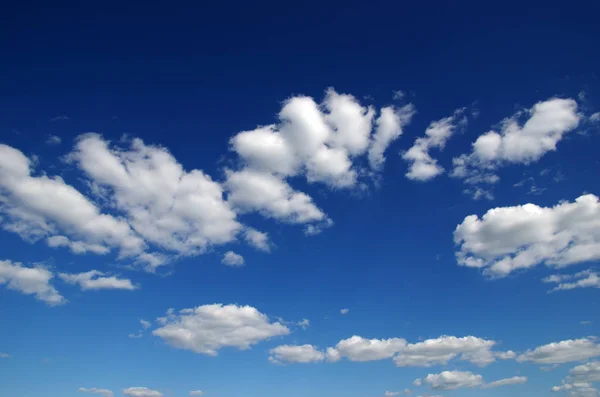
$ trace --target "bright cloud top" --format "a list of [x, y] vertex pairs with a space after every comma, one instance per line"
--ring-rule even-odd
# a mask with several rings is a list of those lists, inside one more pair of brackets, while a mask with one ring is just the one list
[[484, 269], [484, 274], [494, 277], [503, 277], [516, 270], [530, 268], [539, 264], [557, 267], [563, 267], [583, 262], [600, 259], [600, 203], [596, 195], [588, 194], [578, 198], [573, 202], [562, 202], [553, 207], [542, 207], [532, 204], [491, 209], [481, 219], [476, 215], [468, 215], [454, 232], [454, 242], [460, 246], [460, 251], [456, 254], [459, 265]]
[[552, 343], [538, 347], [532, 350], [528, 350], [517, 358], [517, 362], [533, 362], [539, 364], [558, 364], [581, 361], [600, 356], [600, 346], [597, 339], [592, 337], [573, 340], [568, 340]]
[[271, 322], [267, 316], [251, 306], [212, 304], [189, 309], [180, 310], [177, 315], [171, 309], [166, 316], [158, 319], [164, 325], [153, 331], [153, 335], [160, 337], [169, 344], [180, 349], [190, 350], [197, 353], [213, 356], [217, 356], [219, 348], [232, 347], [242, 350], [248, 349], [253, 345], [273, 337], [286, 335], [290, 333], [289, 329], [279, 322]]
[[155, 390], [149, 389], [145, 387], [131, 387], [123, 390], [123, 394], [129, 397], [163, 397], [163, 393], [160, 392]]
[[58, 293], [58, 292], [50, 283], [54, 275], [51, 271], [42, 266], [26, 267], [20, 263], [7, 260], [0, 260], [0, 285], [6, 284], [8, 288], [28, 295], [34, 295], [39, 300], [43, 301], [49, 305], [53, 306], [66, 303], [66, 299]]
[[437, 160], [432, 157], [429, 153], [430, 150], [436, 148], [442, 150], [450, 137], [452, 136], [456, 129], [464, 127], [468, 121], [463, 115], [466, 108], [462, 108], [455, 111], [453, 115], [431, 123], [425, 131], [425, 137], [416, 138], [414, 145], [402, 155], [403, 159], [410, 163], [409, 171], [405, 174], [408, 179], [423, 181], [427, 181], [439, 175], [444, 172], [444, 168], [437, 164]]
[[306, 345], [298, 346], [282, 345], [270, 350], [269, 362], [277, 363], [307, 363], [320, 362], [325, 359], [325, 354], [311, 345], [307, 344]]

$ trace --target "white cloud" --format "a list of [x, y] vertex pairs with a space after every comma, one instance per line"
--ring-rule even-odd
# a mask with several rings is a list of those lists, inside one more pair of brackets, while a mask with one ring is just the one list
[[593, 114], [588, 118], [593, 122], [600, 122], [600, 112], [597, 112]]
[[484, 274], [494, 277], [503, 277], [518, 269], [526, 269], [543, 263], [548, 266], [561, 267], [588, 261], [600, 259], [600, 203], [597, 197], [591, 194], [578, 197], [574, 202], [562, 202], [553, 207], [542, 207], [532, 204], [509, 207], [502, 207], [491, 209], [481, 219], [476, 215], [468, 215], [454, 232], [454, 242], [461, 246], [457, 256], [459, 265], [484, 269]]
[[413, 385], [417, 387], [420, 387], [422, 385], [423, 381], [422, 379], [418, 378], [413, 381]]
[[189, 394], [191, 396], [200, 396], [204, 395], [204, 392], [199, 390], [193, 390], [195, 391], [190, 391]]
[[58, 291], [52, 286], [50, 282], [54, 276], [52, 272], [42, 266], [26, 267], [20, 263], [7, 260], [0, 260], [0, 285], [7, 284], [7, 288], [29, 295], [34, 295], [39, 300], [43, 301], [52, 306], [58, 305], [66, 303], [66, 299], [58, 293]]
[[313, 346], [308, 344], [298, 346], [286, 345], [279, 346], [269, 351], [270, 354], [269, 361], [282, 364], [289, 363], [307, 363], [322, 362], [325, 358], [325, 354]]
[[430, 339], [413, 344], [409, 344], [399, 351], [394, 360], [397, 366], [402, 367], [412, 366], [427, 367], [435, 365], [445, 365], [451, 360], [459, 356], [461, 360], [468, 361], [477, 365], [484, 366], [489, 364], [495, 361], [496, 355], [491, 350], [496, 343], [495, 341], [487, 340], [472, 336], [461, 337], [449, 336], [442, 336], [435, 339]]
[[232, 251], [227, 251], [224, 255], [221, 262], [227, 266], [234, 267], [239, 267], [244, 265], [244, 257]]
[[310, 321], [307, 319], [303, 319], [296, 324], [304, 329], [308, 328], [310, 325]]
[[453, 390], [461, 388], [471, 388], [481, 386], [484, 382], [482, 376], [471, 373], [473, 372], [450, 371], [445, 371], [438, 374], [428, 374], [423, 380], [423, 382], [429, 384], [432, 389], [437, 390]]
[[414, 145], [402, 155], [403, 159], [410, 163], [409, 171], [405, 174], [408, 179], [423, 181], [427, 181], [444, 172], [444, 168], [437, 164], [437, 160], [431, 157], [429, 150], [435, 148], [442, 150], [448, 140], [453, 134], [457, 128], [461, 128], [466, 125], [467, 119], [463, 115], [466, 108], [462, 108], [455, 111], [453, 115], [431, 123], [428, 127], [425, 132], [426, 137], [421, 137], [416, 139]]
[[259, 231], [255, 229], [251, 228], [247, 228], [244, 233], [244, 239], [251, 245], [257, 249], [265, 252], [269, 252], [271, 248], [269, 241], [268, 233]]
[[340, 310], [340, 313], [343, 315], [345, 315], [349, 313], [349, 309], [348, 308], [344, 308]]
[[62, 140], [59, 136], [53, 135], [52, 135], [47, 138], [46, 143], [50, 145], [56, 145], [60, 144]]
[[[453, 159], [454, 168], [451, 176], [463, 179], [470, 184], [494, 183], [499, 179], [493, 172], [498, 168], [508, 164], [527, 164], [537, 161], [549, 151], [554, 151], [564, 135], [577, 127], [582, 117], [577, 111], [577, 102], [572, 99], [551, 98], [545, 101], [536, 103], [531, 109], [518, 112], [512, 116], [502, 121], [500, 132], [492, 130], [478, 137], [473, 144], [471, 153], [462, 155]], [[522, 125], [519, 120], [525, 116], [529, 117]]]
[[569, 397], [596, 397], [600, 395], [597, 389], [593, 387], [591, 383], [585, 382], [581, 382], [569, 383], [563, 381], [562, 386], [555, 386], [550, 389], [554, 392], [558, 392], [563, 391], [568, 392]]
[[527, 377], [521, 376], [517, 376], [509, 378], [508, 378], [488, 383], [484, 385], [481, 386], [484, 388], [494, 388], [509, 385], [523, 384], [527, 382]]
[[74, 150], [69, 156], [86, 174], [91, 180], [97, 195], [110, 202], [113, 207], [123, 213], [135, 231], [147, 241], [163, 249], [185, 255], [195, 255], [203, 253], [208, 247], [233, 241], [243, 226], [236, 220], [235, 213], [223, 197], [224, 192], [221, 186], [200, 170], [186, 171], [164, 147], [146, 145], [141, 139], [132, 139], [130, 149], [108, 147], [110, 143], [97, 134], [87, 134], [79, 137]]
[[10, 358], [13, 357], [9, 354], [5, 353], [0, 353], [0, 358]]
[[78, 392], [82, 392], [102, 395], [104, 397], [113, 397], [113, 393], [112, 391], [107, 389], [93, 388], [80, 388], [79, 387]]
[[105, 273], [96, 270], [92, 270], [87, 272], [76, 274], [59, 273], [59, 277], [64, 281], [70, 284], [75, 284], [80, 286], [81, 290], [85, 291], [90, 290], [110, 289], [133, 290], [139, 289], [138, 287], [132, 284], [131, 280], [127, 279], [119, 278], [115, 276], [105, 276]]
[[600, 356], [600, 345], [595, 337], [589, 337], [575, 340], [568, 340], [552, 343], [538, 347], [533, 350], [528, 350], [517, 358], [517, 362], [532, 362], [540, 364], [557, 364], [580, 361]]
[[189, 309], [183, 309], [177, 314], [172, 311], [168, 311], [166, 316], [158, 320], [164, 326], [153, 331], [153, 335], [158, 336], [176, 348], [190, 350], [197, 353], [216, 356], [220, 348], [227, 347], [233, 347], [243, 350], [248, 349], [253, 345], [270, 338], [289, 334], [290, 330], [279, 322], [271, 322], [267, 316], [251, 306], [212, 304]]
[[163, 393], [162, 393], [158, 391], [149, 389], [145, 387], [131, 387], [123, 390], [123, 394], [129, 397], [163, 397]]
[[385, 161], [385, 152], [390, 144], [401, 136], [404, 126], [408, 125], [416, 111], [412, 103], [399, 108], [391, 107], [383, 107], [379, 116], [376, 121], [376, 130], [372, 139], [372, 143], [368, 152], [368, 157], [369, 163], [372, 169], [377, 170], [381, 169]]
[[573, 368], [569, 372], [569, 379], [570, 379], [576, 382], [600, 382], [600, 362], [596, 361], [594, 362], [589, 362], [585, 364], [577, 366]]
[[[542, 281], [546, 283], [559, 283], [556, 287], [551, 290], [551, 292], [562, 290], [569, 290], [577, 288], [600, 288], [600, 279], [597, 273], [590, 270], [586, 270], [572, 275], [563, 274], [559, 275], [554, 275], [544, 278]], [[566, 280], [574, 280], [571, 282], [562, 282]]]
[[47, 237], [56, 244], [60, 245], [65, 243], [58, 243], [51, 237], [67, 234], [71, 243], [76, 244], [70, 248], [77, 251], [77, 243], [89, 250], [100, 251], [99, 246], [120, 248], [122, 256], [133, 255], [141, 252], [146, 244], [131, 229], [126, 221], [100, 212], [96, 205], [71, 186], [66, 184], [60, 177], [31, 176], [31, 161], [19, 151], [6, 145], [0, 145], [0, 214], [3, 214], [2, 225], [4, 229], [18, 234], [24, 239], [34, 241]]
[[365, 339], [359, 336], [352, 336], [352, 337], [341, 341], [333, 348], [327, 348], [328, 360], [333, 362], [345, 357], [352, 361], [370, 361], [391, 358], [398, 352], [402, 350], [406, 345], [406, 340], [401, 338], [381, 339]]
[[66, 247], [70, 249], [74, 254], [84, 254], [90, 252], [102, 255], [107, 253], [111, 250], [105, 246], [100, 244], [88, 243], [81, 241], [72, 241], [65, 236], [60, 235], [56, 235], [46, 238], [47, 245], [53, 248], [62, 247]]

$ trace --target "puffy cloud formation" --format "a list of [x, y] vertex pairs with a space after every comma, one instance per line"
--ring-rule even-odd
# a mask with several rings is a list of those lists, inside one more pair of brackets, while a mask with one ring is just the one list
[[70, 284], [75, 284], [80, 286], [81, 290], [85, 291], [88, 290], [112, 289], [133, 290], [139, 288], [132, 284], [131, 280], [127, 279], [119, 278], [115, 276], [105, 276], [105, 273], [96, 270], [92, 270], [87, 272], [76, 274], [59, 273], [59, 277], [64, 281]]
[[481, 386], [484, 382], [482, 376], [471, 373], [473, 372], [450, 371], [445, 371], [438, 374], [429, 374], [421, 381], [430, 385], [431, 389], [436, 390], [453, 390], [461, 388], [471, 388]]
[[246, 242], [254, 247], [260, 251], [269, 252], [271, 248], [269, 241], [268, 233], [259, 231], [255, 229], [251, 228], [247, 228], [244, 233], [244, 238]]
[[482, 388], [493, 388], [510, 385], [522, 384], [526, 383], [528, 378], [523, 376], [516, 376], [514, 377], [508, 378], [488, 383], [482, 385]]
[[224, 255], [221, 262], [227, 266], [234, 267], [239, 267], [244, 265], [244, 257], [232, 251], [227, 251]]
[[600, 362], [596, 361], [597, 362], [591, 362], [581, 365], [577, 366], [573, 368], [569, 371], [569, 376], [571, 380], [578, 382], [600, 382]]
[[299, 346], [283, 345], [270, 350], [270, 354], [269, 361], [276, 363], [307, 363], [320, 362], [325, 359], [325, 354], [314, 347], [314, 346], [307, 344]]
[[571, 383], [563, 382], [562, 385], [552, 387], [552, 392], [559, 392], [563, 391], [567, 392], [570, 397], [596, 397], [600, 395], [597, 389], [593, 387], [591, 383], [587, 382], [579, 382]]
[[79, 387], [78, 392], [82, 392], [95, 394], [99, 394], [104, 397], [113, 397], [113, 393], [112, 391], [107, 389], [93, 388], [80, 388]]
[[551, 290], [551, 292], [563, 290], [569, 290], [577, 288], [600, 288], [600, 279], [597, 273], [590, 270], [584, 270], [573, 275], [561, 274], [552, 275], [541, 280], [546, 283], [555, 283], [559, 284]]
[[538, 347], [532, 350], [528, 350], [517, 358], [517, 362], [533, 362], [539, 364], [557, 364], [580, 361], [600, 356], [600, 345], [595, 337], [589, 337], [575, 340], [568, 340], [552, 343]]
[[337, 361], [342, 358], [345, 357], [351, 361], [370, 361], [391, 358], [405, 347], [407, 343], [405, 339], [400, 338], [382, 339], [366, 339], [359, 336], [351, 336], [353, 337], [340, 341], [335, 347], [327, 349], [328, 361]]
[[0, 285], [6, 284], [8, 288], [29, 295], [34, 295], [39, 300], [43, 301], [51, 306], [59, 305], [67, 302], [66, 299], [58, 293], [58, 291], [52, 286], [50, 282], [54, 276], [52, 272], [40, 265], [33, 267], [25, 267], [20, 263], [7, 260], [0, 260]]
[[153, 335], [161, 337], [165, 341], [176, 348], [190, 350], [197, 353], [213, 356], [218, 355], [218, 350], [224, 347], [233, 347], [243, 350], [248, 349], [253, 345], [270, 338], [289, 334], [290, 330], [279, 322], [271, 322], [267, 316], [251, 306], [212, 304], [189, 309], [180, 310], [177, 315], [172, 309], [168, 311], [166, 316], [158, 319], [163, 326], [153, 331]]
[[574, 367], [569, 372], [569, 374], [560, 386], [554, 386], [551, 391], [558, 392], [563, 391], [572, 397], [596, 397], [600, 395], [597, 389], [592, 386], [592, 382], [596, 382], [600, 381], [600, 362], [588, 362], [588, 363]]
[[163, 393], [162, 393], [158, 391], [149, 389], [145, 387], [131, 387], [123, 390], [123, 394], [129, 397], [163, 397]]
[[437, 160], [431, 157], [428, 150], [436, 148], [442, 150], [448, 140], [453, 134], [457, 128], [465, 127], [467, 120], [463, 115], [466, 108], [462, 108], [455, 111], [453, 115], [431, 123], [425, 131], [425, 137], [416, 138], [414, 145], [402, 155], [403, 159], [410, 163], [409, 171], [405, 174], [408, 179], [423, 181], [427, 181], [439, 175], [444, 172], [444, 168], [437, 164]]
[[[551, 98], [545, 101], [536, 103], [531, 109], [521, 111], [502, 121], [500, 132], [492, 130], [478, 137], [473, 144], [471, 153], [462, 155], [453, 159], [453, 167], [452, 176], [463, 179], [467, 184], [492, 184], [498, 181], [498, 176], [494, 173], [496, 169], [507, 164], [527, 164], [537, 161], [547, 152], [556, 150], [557, 143], [561, 141], [565, 134], [575, 129], [580, 123], [582, 116], [577, 110], [578, 106], [576, 101], [572, 99]], [[520, 121], [524, 116], [528, 118], [522, 125]]]
[[578, 197], [574, 202], [562, 202], [552, 207], [540, 207], [534, 204], [528, 204], [510, 207], [502, 207], [491, 209], [481, 219], [476, 215], [468, 215], [454, 232], [454, 242], [460, 246], [460, 251], [456, 254], [459, 265], [483, 269], [484, 274], [493, 277], [503, 277], [516, 270], [529, 268], [541, 264], [556, 267], [562, 267], [583, 262], [600, 259], [600, 203], [597, 196], [590, 194]]

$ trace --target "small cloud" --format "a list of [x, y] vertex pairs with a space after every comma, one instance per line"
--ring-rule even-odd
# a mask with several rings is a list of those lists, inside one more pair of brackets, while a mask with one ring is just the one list
[[310, 321], [307, 319], [303, 319], [296, 324], [304, 329], [308, 328], [310, 325]]
[[343, 315], [345, 315], [349, 313], [349, 309], [348, 308], [344, 308], [340, 310], [340, 313]]
[[48, 120], [51, 122], [66, 121], [70, 120], [70, 118], [68, 116], [64, 115], [61, 115], [54, 117]]
[[232, 267], [238, 267], [243, 266], [245, 262], [243, 256], [240, 255], [232, 251], [227, 251], [223, 257], [222, 261], [221, 261], [224, 265]]
[[584, 320], [585, 321], [581, 321], [580, 324], [583, 325], [587, 325], [592, 324], [592, 321]]
[[597, 112], [593, 114], [589, 117], [589, 120], [595, 123], [596, 123], [600, 122], [600, 112]]
[[53, 135], [52, 135], [47, 138], [46, 143], [49, 145], [58, 145], [60, 144], [62, 140], [59, 136]]
[[196, 390], [194, 391], [190, 391], [189, 394], [191, 396], [203, 396], [204, 394], [204, 392], [200, 390]]
[[555, 369], [560, 365], [557, 364], [555, 364], [551, 366], [546, 366], [540, 367], [540, 370], [544, 372], [549, 372]]
[[399, 90], [395, 90], [397, 91], [393, 91], [393, 99], [395, 100], [399, 100], [403, 99], [406, 95], [403, 91]]
[[13, 357], [9, 354], [5, 353], [0, 353], [0, 358], [10, 358]]

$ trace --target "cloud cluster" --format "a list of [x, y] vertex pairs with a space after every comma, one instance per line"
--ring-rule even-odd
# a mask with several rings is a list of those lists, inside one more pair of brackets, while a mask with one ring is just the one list
[[160, 337], [166, 342], [176, 348], [190, 350], [197, 353], [213, 356], [217, 356], [219, 348], [232, 347], [242, 350], [248, 349], [253, 345], [273, 337], [286, 335], [291, 332], [287, 327], [279, 322], [271, 322], [267, 316], [251, 306], [246, 306], [211, 304], [188, 309], [180, 310], [177, 315], [173, 310], [169, 310], [165, 316], [157, 319], [163, 326], [153, 331], [153, 335]]
[[414, 145], [402, 155], [403, 159], [410, 163], [409, 171], [404, 175], [409, 179], [421, 181], [426, 181], [430, 180], [444, 172], [444, 168], [440, 166], [434, 158], [429, 154], [429, 150], [436, 148], [442, 150], [448, 140], [458, 128], [463, 128], [466, 124], [468, 120], [464, 117], [465, 107], [455, 111], [453, 115], [433, 122], [429, 125], [425, 132], [425, 137], [416, 138]]
[[532, 350], [528, 350], [517, 358], [517, 362], [533, 362], [539, 364], [559, 364], [580, 361], [600, 356], [600, 345], [597, 338], [591, 337], [586, 338], [549, 343], [549, 344], [538, 347]]
[[[556, 146], [563, 138], [565, 134], [575, 129], [579, 124], [583, 116], [578, 113], [578, 106], [576, 101], [572, 99], [551, 98], [537, 103], [530, 109], [521, 111], [502, 121], [500, 131], [492, 130], [478, 137], [472, 145], [472, 151], [468, 154], [464, 154], [453, 159], [453, 167], [452, 176], [462, 179], [468, 184], [481, 186], [470, 191], [486, 194], [481, 185], [496, 183], [500, 178], [494, 173], [496, 169], [508, 164], [527, 164], [537, 161], [548, 152], [556, 150]], [[528, 118], [522, 123], [522, 118]]]
[[456, 254], [459, 265], [483, 269], [484, 274], [493, 277], [503, 277], [516, 270], [530, 268], [539, 264], [557, 267], [563, 267], [588, 261], [600, 259], [600, 202], [597, 196], [590, 194], [578, 197], [574, 202], [562, 202], [552, 207], [542, 207], [532, 204], [491, 209], [480, 218], [476, 215], [469, 215], [457, 227], [454, 233], [454, 242], [461, 247]]
[[51, 271], [42, 266], [38, 265], [34, 267], [25, 267], [20, 263], [7, 260], [0, 260], [0, 285], [6, 284], [8, 288], [29, 295], [34, 295], [38, 299], [45, 302], [49, 305], [53, 306], [66, 303], [66, 299], [51, 285], [51, 281], [54, 275]]
[[554, 283], [559, 284], [551, 290], [551, 292], [563, 290], [569, 290], [579, 288], [600, 288], [600, 278], [597, 273], [589, 269], [572, 275], [568, 274], [557, 274], [546, 277], [542, 281], [546, 283]]

